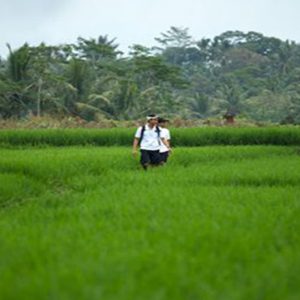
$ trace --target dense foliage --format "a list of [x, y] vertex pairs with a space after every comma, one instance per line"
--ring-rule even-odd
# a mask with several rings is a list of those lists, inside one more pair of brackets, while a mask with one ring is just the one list
[[300, 45], [294, 42], [284, 41], [255, 32], [228, 31], [211, 39], [195, 39], [190, 36], [187, 28], [172, 27], [155, 39], [158, 46], [148, 47], [133, 44], [129, 53], [125, 55], [120, 52], [114, 39], [103, 36], [93, 39], [78, 38], [77, 43], [54, 46], [42, 44], [35, 47], [26, 44], [13, 51], [8, 44], [10, 52], [7, 58], [0, 59], [0, 118], [24, 118], [31, 115], [78, 116], [86, 120], [100, 120], [104, 119], [127, 120], [138, 119], [150, 112], [162, 113], [170, 117], [193, 118], [219, 117], [227, 112], [243, 115], [252, 120], [288, 123], [300, 123]]

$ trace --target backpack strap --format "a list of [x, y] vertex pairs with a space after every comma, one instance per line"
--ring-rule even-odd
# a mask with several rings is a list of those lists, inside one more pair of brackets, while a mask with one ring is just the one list
[[159, 126], [157, 126], [156, 129], [158, 140], [159, 145], [161, 145], [161, 141], [160, 136], [161, 128], [160, 130]]

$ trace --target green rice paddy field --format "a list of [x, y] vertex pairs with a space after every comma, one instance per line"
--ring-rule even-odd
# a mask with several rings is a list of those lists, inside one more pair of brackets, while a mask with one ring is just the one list
[[0, 299], [6, 300], [13, 299], [88, 299], [120, 300], [151, 299], [194, 300], [203, 299], [262, 299], [279, 300], [300, 299], [300, 145], [215, 145], [195, 147], [185, 147], [178, 143], [167, 166], [151, 169], [146, 172], [140, 169], [138, 160], [131, 157], [131, 146], [50, 146], [36, 147], [9, 144], [6, 140], [0, 151]]

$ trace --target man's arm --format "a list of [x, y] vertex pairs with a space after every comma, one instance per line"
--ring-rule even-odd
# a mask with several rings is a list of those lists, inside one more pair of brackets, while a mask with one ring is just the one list
[[139, 138], [135, 137], [133, 143], [133, 147], [132, 152], [135, 157], [137, 153], [137, 150], [139, 142]]
[[170, 145], [168, 141], [165, 137], [161, 137], [161, 140], [165, 146], [169, 149], [170, 152], [171, 150]]
[[137, 155], [137, 151], [139, 144], [140, 138], [141, 140], [142, 131], [142, 127], [139, 127], [136, 132], [135, 136], [134, 137], [133, 144], [132, 153], [135, 157]]

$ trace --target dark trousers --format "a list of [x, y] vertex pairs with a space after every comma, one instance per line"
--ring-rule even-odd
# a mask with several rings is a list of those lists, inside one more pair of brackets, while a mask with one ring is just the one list
[[169, 153], [169, 151], [165, 151], [167, 152], [160, 153], [160, 159], [162, 163], [166, 163], [168, 159]]
[[141, 159], [140, 161], [143, 167], [146, 168], [150, 165], [159, 165], [161, 161], [160, 156], [159, 150], [155, 151], [149, 150], [141, 150]]

